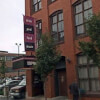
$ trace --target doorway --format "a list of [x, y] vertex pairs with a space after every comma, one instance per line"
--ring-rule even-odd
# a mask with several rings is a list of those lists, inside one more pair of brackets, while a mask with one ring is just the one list
[[67, 88], [66, 75], [66, 65], [64, 57], [62, 57], [62, 58], [59, 62], [56, 67], [55, 74], [55, 92], [56, 96], [67, 96]]

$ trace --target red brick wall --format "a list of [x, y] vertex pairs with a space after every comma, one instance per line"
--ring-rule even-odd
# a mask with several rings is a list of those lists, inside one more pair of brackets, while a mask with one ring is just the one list
[[99, 100], [100, 98], [98, 97], [99, 98], [95, 97], [88, 97], [84, 98], [81, 98], [81, 100]]
[[55, 93], [54, 80], [54, 72], [53, 72], [48, 76], [46, 84], [46, 96], [49, 98], [55, 97]]
[[27, 97], [31, 97], [34, 96], [34, 92], [36, 92], [32, 90], [34, 90], [33, 86], [34, 88], [33, 84], [34, 76], [34, 71], [30, 69], [26, 71], [26, 76], [27, 74], [26, 79], [27, 86], [26, 87], [27, 93]]
[[[30, 15], [38, 20], [42, 19], [42, 27], [43, 33], [46, 32], [48, 32], [50, 28], [49, 16], [54, 12], [58, 10], [63, 10], [64, 20], [64, 43], [60, 44], [59, 43], [59, 48], [62, 52], [62, 56], [69, 57], [71, 61], [69, 64], [66, 59], [66, 74], [67, 82], [66, 87], [67, 85], [68, 96], [72, 98], [72, 97], [69, 92], [68, 86], [72, 83], [75, 78], [77, 78], [76, 69], [76, 54], [80, 51], [77, 49], [78, 43], [79, 40], [78, 40], [74, 40], [75, 36], [74, 29], [74, 24], [73, 11], [72, 4], [73, 4], [78, 0], [57, 0], [57, 1], [53, 3], [48, 6], [47, 5], [47, 1], [49, 0], [42, 0], [42, 9], [40, 11], [33, 13], [35, 14]], [[48, 84], [47, 87], [47, 95], [48, 97], [52, 97], [55, 96], [54, 89], [54, 79], [50, 77], [49, 78], [47, 84]], [[93, 11], [97, 13], [99, 10], [100, 12], [100, 0], [92, 0], [93, 2]], [[31, 0], [25, 0], [27, 4], [26, 5], [26, 15], [29, 15], [30, 13], [30, 9], [29, 9], [30, 7], [29, 1]], [[81, 38], [80, 40], [84, 40], [87, 41], [90, 39], [86, 37], [87, 38]], [[88, 99], [86, 98], [81, 99], [84, 100], [89, 100], [89, 97]], [[90, 98], [90, 100], [94, 99], [92, 98]], [[96, 100], [99, 100], [95, 98], [93, 98]], [[29, 54], [28, 51], [27, 54]]]

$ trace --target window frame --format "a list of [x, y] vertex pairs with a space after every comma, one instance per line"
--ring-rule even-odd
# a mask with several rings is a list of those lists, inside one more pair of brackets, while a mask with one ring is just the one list
[[[100, 75], [99, 71], [100, 71], [98, 67], [98, 75], [99, 73], [98, 77], [91, 77], [90, 75], [90, 71], [89, 73], [91, 67], [92, 68], [96, 68], [97, 66], [92, 62], [93, 63], [88, 62], [90, 61], [87, 57], [87, 63], [85, 64], [78, 64], [78, 57], [81, 57], [85, 55], [82, 54], [78, 54], [77, 57], [77, 72], [78, 78], [79, 86], [81, 89], [80, 84], [81, 81], [86, 81], [84, 80], [88, 81], [89, 86], [89, 90], [85, 92], [88, 93], [100, 92], [100, 90], [98, 90], [94, 91], [92, 90], [92, 86], [91, 86], [92, 84], [91, 79], [92, 81], [96, 80], [94, 81], [99, 81], [100, 84]], [[80, 78], [79, 73], [79, 69], [81, 69], [82, 68], [86, 68], [88, 77], [86, 78]], [[100, 85], [99, 84], [99, 89], [100, 89]], [[96, 88], [96, 87], [95, 86], [95, 88]]]
[[[39, 1], [37, 0], [37, 3], [34, 3], [34, 0], [32, 0], [32, 6], [33, 10], [32, 8], [33, 12], [33, 13], [37, 12], [42, 9], [42, 0]], [[35, 8], [36, 4], [37, 6], [37, 11]], [[41, 6], [38, 5], [41, 3]]]
[[[59, 40], [62, 39], [60, 37], [60, 33], [62, 32], [64, 36], [64, 18], [62, 15], [63, 19], [59, 21], [59, 14], [65, 15], [63, 14], [63, 10], [59, 10], [57, 11], [52, 14], [51, 13], [50, 19], [50, 23], [51, 31], [51, 35], [55, 41], [55, 38], [52, 36], [57, 35], [58, 36], [57, 41], [54, 42], [59, 43], [65, 42], [64, 41], [64, 37], [63, 35], [63, 40]], [[62, 31], [59, 31], [59, 30], [58, 26], [59, 28], [58, 24], [59, 22], [63, 22], [63, 30]], [[57, 32], [53, 32], [52, 29], [53, 31], [52, 26], [55, 24], [57, 27]], [[57, 17], [57, 22], [53, 23], [53, 19], [56, 15]]]
[[[78, 36], [76, 37], [81, 36], [87, 36], [86, 29], [86, 23], [87, 23], [84, 16], [84, 12], [87, 11], [92, 10], [92, 13], [93, 13], [92, 7], [93, 9], [93, 6], [89, 7], [88, 9], [84, 9], [84, 2], [89, 1], [87, 0], [79, 0], [81, 1], [77, 1], [77, 2], [73, 4], [74, 18], [74, 22], [75, 32], [75, 36]], [[82, 14], [82, 17], [83, 23], [76, 25], [76, 19], [75, 18], [77, 14], [79, 17], [79, 14]], [[84, 32], [82, 33], [78, 33], [77, 31], [77, 27], [80, 26], [83, 25]], [[76, 7], [80, 4], [82, 4], [82, 11], [77, 13], [76, 12]], [[91, 0], [91, 4], [92, 2], [92, 0]], [[79, 18], [78, 19], [79, 21]]]
[[[41, 41], [42, 29], [42, 20], [41, 19], [36, 21], [36, 24], [37, 28], [36, 26], [37, 36], [37, 44], [38, 46]], [[41, 30], [39, 27], [40, 23], [41, 25]]]
[[56, 1], [58, 0], [51, 1], [53, 0], [48, 0], [48, 5], [49, 5], [55, 2]]

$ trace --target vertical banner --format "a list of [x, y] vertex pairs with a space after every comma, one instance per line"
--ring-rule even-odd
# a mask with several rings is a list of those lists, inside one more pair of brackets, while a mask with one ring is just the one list
[[36, 20], [33, 18], [28, 16], [24, 16], [24, 41], [25, 47], [25, 51], [35, 51], [36, 43]]

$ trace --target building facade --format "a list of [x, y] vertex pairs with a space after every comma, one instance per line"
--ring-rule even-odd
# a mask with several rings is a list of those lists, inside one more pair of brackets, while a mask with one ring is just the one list
[[[70, 98], [72, 98], [71, 94], [70, 96], [69, 86], [75, 79], [77, 80], [80, 87], [81, 88], [83, 88], [86, 92], [86, 93], [82, 98], [82, 100], [99, 100], [100, 94], [100, 75], [98, 67], [93, 65], [93, 61], [92, 60], [88, 60], [86, 56], [82, 54], [80, 50], [78, 48], [78, 42], [83, 40], [88, 42], [89, 38], [86, 32], [86, 23], [87, 23], [85, 19], [89, 19], [88, 18], [91, 14], [96, 13], [96, 14], [100, 12], [100, 1], [98, 0], [25, 0], [25, 15], [28, 16], [34, 17], [36, 20], [37, 26], [36, 24], [37, 30], [37, 41], [41, 43], [40, 39], [42, 33], [43, 34], [47, 32], [50, 32], [55, 41], [59, 46], [59, 50], [61, 50], [62, 54], [62, 58], [59, 63], [56, 67], [56, 70], [52, 72], [52, 73], [54, 77], [52, 77], [48, 76], [48, 78], [46, 90], [46, 94], [48, 98], [51, 98], [57, 96], [67, 96]], [[34, 91], [32, 83], [32, 79], [34, 70], [27, 70], [27, 78], [29, 85], [28, 87], [27, 85], [28, 95], [31, 96], [34, 94]], [[26, 51], [27, 56], [28, 55], [34, 55], [35, 53], [36, 52], [30, 51]]]
[[[6, 73], [5, 72], [6, 77], [11, 77], [18, 76], [19, 73], [19, 77], [21, 75], [25, 75], [25, 73], [26, 75], [25, 70], [20, 70], [18, 73], [18, 70], [14, 70], [13, 67], [12, 59], [18, 56], [18, 54], [14, 53], [9, 53], [6, 51], [0, 51], [0, 67], [2, 63], [2, 61], [5, 61]], [[25, 54], [19, 54], [19, 56], [23, 55]]]

